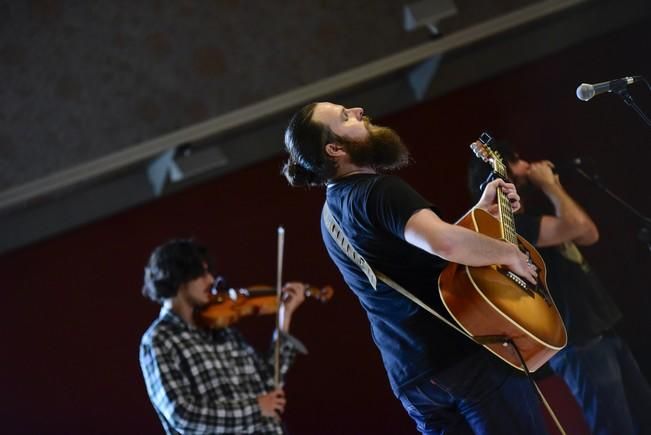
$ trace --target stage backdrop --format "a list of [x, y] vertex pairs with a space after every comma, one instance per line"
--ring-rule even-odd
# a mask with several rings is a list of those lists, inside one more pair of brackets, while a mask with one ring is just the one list
[[[309, 347], [310, 355], [299, 358], [287, 381], [287, 426], [293, 434], [391, 434], [416, 433], [413, 425], [391, 393], [362, 309], [346, 288], [322, 247], [318, 226], [323, 190], [291, 190], [280, 176], [281, 156], [0, 257], [4, 310], [0, 329], [2, 404], [0, 414], [4, 434], [101, 434], [118, 433], [153, 434], [162, 432], [147, 397], [138, 364], [138, 340], [159, 309], [140, 295], [144, 263], [152, 247], [172, 237], [194, 237], [213, 249], [218, 270], [233, 287], [273, 283], [275, 279], [276, 227], [282, 224], [286, 229], [284, 278], [335, 287], [334, 299], [325, 305], [307, 301], [296, 316], [292, 331]], [[596, 167], [604, 184], [647, 215], [651, 213], [648, 186], [651, 132], [615, 95], [603, 95], [586, 104], [577, 100], [573, 91], [579, 83], [601, 81], [632, 74], [651, 75], [651, 62], [633, 41], [649, 41], [648, 23], [596, 40], [378, 121], [396, 128], [413, 150], [414, 164], [400, 174], [443, 210], [445, 219], [454, 220], [470, 206], [464, 172], [471, 155], [468, 146], [484, 128], [515, 145], [529, 159], [547, 158], [560, 162], [579, 156]], [[640, 225], [633, 215], [574, 172], [562, 175], [567, 186], [592, 215], [601, 229], [602, 241], [585, 252], [608, 285], [626, 317], [621, 327], [648, 376], [651, 359], [648, 351], [650, 254], [635, 238]], [[585, 433], [585, 427], [569, 394], [557, 378], [543, 381], [570, 433]], [[252, 319], [241, 326], [257, 346], [266, 347], [273, 325], [272, 319]], [[641, 105], [651, 112], [651, 99], [642, 85], [632, 89]]]

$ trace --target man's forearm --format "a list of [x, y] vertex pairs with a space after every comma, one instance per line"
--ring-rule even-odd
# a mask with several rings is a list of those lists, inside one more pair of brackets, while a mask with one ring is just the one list
[[571, 197], [560, 183], [556, 183], [549, 185], [540, 188], [550, 201], [555, 209], [555, 215], [559, 219], [557, 233], [566, 235], [565, 239], [574, 241], [580, 244], [588, 244], [596, 242], [598, 238], [598, 231], [596, 226], [591, 218], [579, 204]]
[[432, 254], [453, 262], [475, 266], [484, 266], [494, 264], [511, 264], [516, 261], [517, 247], [506, 242], [495, 239], [462, 227], [444, 222], [429, 210], [421, 210], [413, 215], [409, 220], [405, 228], [405, 240], [410, 243]]
[[452, 225], [448, 235], [449, 239], [449, 247], [444, 253], [436, 254], [450, 261], [471, 266], [484, 266], [494, 264], [509, 264], [513, 261], [514, 247], [504, 241], [487, 236], [462, 227]]

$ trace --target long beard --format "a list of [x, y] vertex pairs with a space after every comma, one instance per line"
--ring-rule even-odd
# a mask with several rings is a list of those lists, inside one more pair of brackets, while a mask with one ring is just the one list
[[353, 141], [346, 139], [340, 138], [341, 143], [345, 148], [350, 158], [351, 162], [357, 166], [370, 167], [376, 170], [395, 170], [407, 166], [410, 161], [410, 155], [408, 150], [397, 133], [393, 130], [389, 128], [369, 125], [369, 137], [363, 141]]

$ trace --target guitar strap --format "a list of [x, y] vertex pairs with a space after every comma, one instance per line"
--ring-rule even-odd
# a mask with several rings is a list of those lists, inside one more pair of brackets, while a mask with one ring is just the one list
[[331, 213], [326, 200], [322, 212], [322, 218], [330, 235], [342, 251], [355, 264], [359, 266], [362, 271], [367, 277], [374, 290], [377, 290], [377, 280], [380, 280], [412, 301], [448, 326], [475, 342], [481, 345], [485, 345], [493, 343], [499, 343], [512, 346], [520, 360], [527, 377], [535, 389], [538, 396], [544, 406], [550, 414], [556, 426], [563, 435], [567, 434], [566, 433], [540, 389], [531, 376], [524, 360], [514, 343], [510, 338], [498, 335], [476, 336], [472, 336], [442, 316], [432, 308], [399, 284], [381, 272], [373, 269], [368, 263], [354, 248], [350, 243], [337, 221]]

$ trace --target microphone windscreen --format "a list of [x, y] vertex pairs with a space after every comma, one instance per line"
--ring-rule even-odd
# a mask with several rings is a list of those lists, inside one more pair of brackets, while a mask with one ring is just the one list
[[583, 101], [587, 101], [592, 98], [595, 94], [594, 87], [591, 85], [583, 83], [576, 89], [576, 94], [577, 98]]

